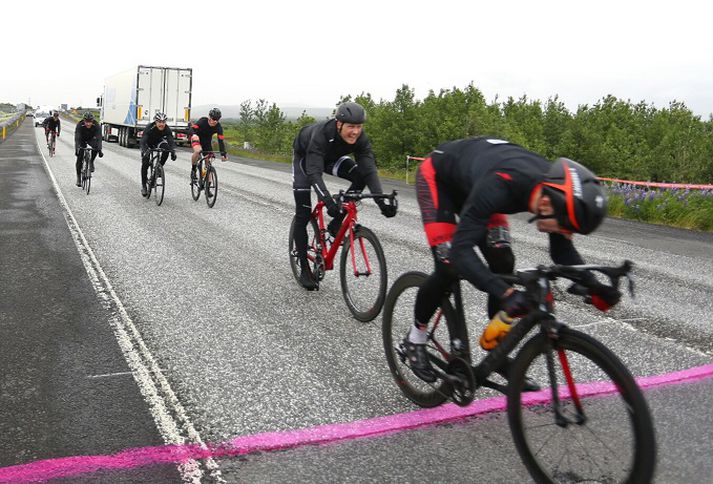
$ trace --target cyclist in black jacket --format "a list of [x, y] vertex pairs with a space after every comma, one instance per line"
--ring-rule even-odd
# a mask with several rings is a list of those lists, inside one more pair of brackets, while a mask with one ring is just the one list
[[81, 149], [87, 145], [92, 147], [95, 151], [92, 152], [90, 166], [93, 173], [95, 170], [94, 163], [96, 156], [103, 157], [101, 131], [91, 112], [85, 112], [82, 119], [77, 124], [75, 130], [75, 140], [76, 170], [77, 178], [76, 185], [81, 188], [81, 171], [83, 155]]
[[[514, 266], [513, 250], [493, 250], [488, 245], [488, 224], [494, 214], [511, 214], [528, 211], [535, 214], [529, 222], [536, 221], [538, 230], [549, 234], [550, 255], [554, 262], [560, 264], [582, 264], [583, 260], [572, 243], [573, 233], [588, 234], [597, 228], [606, 215], [606, 198], [595, 175], [578, 163], [561, 157], [552, 164], [544, 158], [517, 145], [498, 139], [480, 137], [449, 142], [439, 146], [419, 167], [416, 180], [417, 195], [426, 234], [435, 261], [435, 270], [419, 290], [415, 302], [414, 326], [404, 342], [413, 372], [422, 379], [433, 383], [436, 378], [425, 347], [428, 324], [440, 302], [456, 278], [463, 277], [489, 296], [488, 312], [491, 318], [501, 308], [512, 317], [522, 317], [528, 306], [523, 293], [509, 286], [485, 265], [473, 248], [477, 246], [491, 267], [504, 257], [510, 267]], [[614, 288], [598, 283], [592, 275], [589, 291], [610, 307], [618, 302], [620, 295]]]
[[43, 121], [42, 126], [44, 127], [45, 131], [46, 140], [49, 148], [49, 134], [54, 130], [56, 137], [60, 137], [61, 124], [58, 111], [54, 111], [51, 116], [49, 116]]
[[191, 159], [192, 164], [191, 175], [196, 168], [196, 164], [200, 157], [200, 152], [212, 151], [212, 138], [214, 134], [217, 135], [220, 153], [221, 153], [223, 162], [227, 160], [227, 152], [225, 146], [223, 128], [219, 121], [222, 116], [222, 114], [219, 108], [212, 108], [209, 112], [209, 117], [202, 117], [197, 121], [190, 124], [189, 137], [194, 152]]
[[[295, 139], [293, 145], [294, 152], [292, 169], [293, 189], [296, 206], [295, 237], [295, 246], [298, 251], [301, 269], [300, 282], [308, 290], [316, 289], [316, 283], [310, 270], [307, 259], [307, 227], [311, 212], [311, 189], [314, 188], [320, 200], [326, 204], [328, 214], [333, 218], [328, 227], [331, 234], [335, 235], [341, 224], [343, 216], [327, 189], [322, 176], [324, 172], [352, 181], [348, 191], [362, 191], [366, 185], [372, 193], [382, 193], [382, 187], [379, 179], [374, 155], [368, 138], [363, 130], [366, 114], [362, 106], [352, 102], [345, 102], [338, 107], [334, 119], [319, 122], [303, 127]], [[385, 217], [393, 217], [396, 213], [396, 207], [378, 199], [376, 201]], [[354, 153], [356, 160], [346, 155]]]
[[[141, 172], [141, 193], [145, 198], [148, 194], [147, 181], [147, 173], [150, 162], [151, 149], [161, 148], [170, 150], [170, 154], [172, 161], [176, 161], [175, 144], [171, 129], [167, 125], [167, 115], [163, 113], [159, 112], [154, 115], [154, 122], [147, 125], [143, 132], [140, 145], [142, 159]], [[161, 165], [165, 165], [169, 152], [162, 152], [160, 160]]]

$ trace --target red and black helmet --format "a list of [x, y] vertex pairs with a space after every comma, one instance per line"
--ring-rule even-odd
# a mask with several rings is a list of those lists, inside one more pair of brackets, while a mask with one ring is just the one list
[[607, 209], [607, 201], [606, 196], [597, 177], [587, 168], [576, 162], [566, 158], [558, 158], [552, 165], [543, 182], [543, 194], [550, 198], [559, 226], [577, 233], [588, 234], [594, 231], [601, 223], [606, 215]]

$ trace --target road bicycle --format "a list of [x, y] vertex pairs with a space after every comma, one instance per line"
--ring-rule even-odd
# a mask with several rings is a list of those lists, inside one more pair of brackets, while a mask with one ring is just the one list
[[171, 150], [160, 148], [159, 147], [150, 149], [150, 160], [147, 172], [147, 199], [150, 198], [153, 190], [155, 203], [160, 206], [164, 198], [165, 188], [165, 172], [164, 167], [160, 161], [161, 155], [164, 153], [169, 153]]
[[[592, 300], [583, 284], [594, 272], [604, 274], [617, 289], [621, 278], [628, 279], [630, 292], [633, 298], [634, 287], [630, 274], [632, 263], [627, 261], [617, 267], [589, 265], [572, 266], [552, 265], [518, 271], [514, 276], [501, 276], [511, 284], [524, 287], [531, 309], [528, 315], [516, 322], [501, 342], [476, 365], [472, 365], [470, 347], [459, 280], [454, 283], [448, 295], [444, 297], [429, 327], [427, 349], [438, 378], [435, 383], [427, 383], [412, 374], [403, 342], [413, 323], [413, 311], [416, 292], [428, 276], [419, 272], [410, 272], [399, 277], [390, 290], [385, 302], [383, 320], [383, 342], [389, 368], [396, 383], [405, 396], [421, 407], [434, 407], [450, 400], [462, 407], [471, 403], [478, 387], [489, 387], [506, 394], [508, 421], [517, 450], [530, 475], [539, 483], [564, 482], [604, 482], [649, 483], [653, 477], [656, 458], [656, 446], [651, 414], [641, 391], [632, 375], [618, 357], [604, 345], [592, 337], [568, 326], [555, 317], [551, 282], [562, 277], [574, 282], [567, 292]], [[507, 361], [508, 357], [534, 328], [534, 335], [522, 345], [509, 367], [507, 386], [489, 379], [490, 375]], [[534, 393], [525, 393], [526, 375], [548, 382], [549, 387]]]
[[[383, 249], [376, 235], [369, 229], [358, 223], [358, 208], [362, 199], [387, 200], [397, 208], [396, 190], [389, 194], [366, 194], [340, 191], [335, 197], [336, 205], [346, 214], [333, 240], [326, 228], [324, 220], [324, 201], [319, 201], [311, 213], [307, 227], [308, 237], [307, 258], [318, 288], [328, 271], [333, 269], [337, 251], [342, 247], [340, 262], [340, 277], [342, 293], [349, 310], [358, 321], [365, 322], [371, 321], [380, 313], [385, 299], [387, 284], [387, 269]], [[294, 236], [296, 220], [293, 216], [289, 236], [289, 249], [290, 263], [293, 274], [298, 283], [301, 271], [298, 252], [295, 247]]]
[[56, 132], [54, 131], [50, 131], [49, 135], [48, 144], [49, 155], [50, 157], [54, 157], [56, 149]]
[[82, 165], [80, 170], [81, 184], [83, 191], [85, 191], [87, 195], [90, 193], [91, 185], [92, 174], [91, 167], [92, 152], [95, 151], [92, 147], [87, 146], [79, 149], [84, 152], [83, 153]]
[[217, 152], [201, 151], [201, 156], [196, 164], [196, 169], [192, 170], [191, 175], [191, 188], [192, 196], [195, 201], [199, 199], [201, 191], [205, 191], [205, 196], [207, 204], [209, 208], [213, 207], [217, 198], [218, 186], [218, 179], [216, 170], [212, 162], [215, 158]]

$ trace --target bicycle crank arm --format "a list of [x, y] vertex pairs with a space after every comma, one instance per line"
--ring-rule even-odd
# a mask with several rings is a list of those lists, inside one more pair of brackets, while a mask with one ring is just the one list
[[480, 386], [481, 386], [493, 389], [503, 394], [507, 395], [507, 385], [504, 385], [493, 381], [488, 379], [483, 380], [485, 381], [479, 382], [478, 382]]

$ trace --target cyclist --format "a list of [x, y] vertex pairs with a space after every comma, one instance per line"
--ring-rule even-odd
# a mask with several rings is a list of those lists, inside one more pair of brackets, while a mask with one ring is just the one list
[[219, 121], [223, 114], [218, 107], [210, 109], [208, 117], [202, 117], [197, 121], [191, 124], [189, 132], [189, 137], [194, 152], [191, 158], [192, 167], [191, 168], [191, 176], [195, 170], [197, 162], [200, 158], [200, 151], [212, 151], [212, 136], [217, 133], [219, 148], [223, 161], [227, 160], [227, 152], [225, 146], [223, 128]]
[[[334, 219], [327, 226], [333, 237], [337, 232], [344, 216], [326, 188], [322, 173], [327, 172], [350, 181], [349, 191], [362, 191], [367, 185], [371, 193], [383, 193], [371, 144], [363, 128], [366, 118], [366, 113], [363, 107], [353, 102], [346, 102], [338, 106], [334, 118], [309, 125], [302, 128], [293, 142], [293, 159], [292, 172], [296, 219], [295, 226], [295, 246], [299, 256], [301, 270], [300, 283], [306, 290], [314, 290], [317, 286], [307, 261], [307, 227], [311, 213], [311, 187], [315, 190], [319, 199], [326, 204], [328, 214]], [[382, 198], [375, 201], [385, 217], [393, 217], [396, 213], [396, 207], [386, 203]], [[354, 154], [355, 160], [345, 155]]]
[[[154, 121], [145, 128], [142, 135], [140, 146], [142, 159], [141, 174], [141, 193], [145, 198], [148, 194], [147, 183], [147, 173], [150, 162], [150, 149], [156, 149], [165, 144], [165, 149], [170, 150], [171, 161], [176, 161], [175, 142], [171, 129], [167, 125], [167, 114], [159, 112], [154, 115]], [[162, 152], [160, 160], [161, 165], [165, 165], [170, 152]]]
[[49, 149], [49, 135], [51, 132], [55, 132], [55, 136], [58, 137], [60, 136], [61, 124], [58, 111], [53, 111], [53, 113], [44, 120], [42, 124], [45, 130], [45, 134], [48, 147]]
[[83, 155], [81, 148], [87, 146], [91, 146], [95, 151], [92, 152], [90, 164], [91, 173], [95, 171], [94, 162], [97, 155], [101, 158], [103, 157], [101, 131], [92, 113], [88, 111], [83, 114], [83, 118], [77, 124], [75, 130], [75, 142], [76, 168], [77, 180], [76, 185], [81, 187], [81, 171]]
[[[606, 214], [606, 198], [595, 175], [583, 166], [569, 159], [561, 158], [552, 163], [535, 153], [503, 140], [480, 137], [453, 141], [440, 145], [419, 167], [416, 184], [418, 199], [425, 231], [435, 263], [435, 270], [419, 290], [416, 299], [412, 329], [404, 341], [413, 372], [422, 380], [433, 382], [437, 378], [426, 351], [428, 323], [444, 295], [459, 276], [469, 281], [477, 288], [488, 293], [488, 312], [490, 318], [501, 308], [511, 317], [522, 317], [529, 306], [523, 292], [513, 289], [493, 272], [512, 272], [514, 257], [509, 243], [494, 250], [488, 243], [488, 225], [493, 214], [510, 214], [530, 211], [538, 230], [549, 234], [550, 256], [555, 263], [571, 265], [584, 263], [572, 242], [573, 233], [589, 234], [599, 226]], [[587, 285], [597, 306], [607, 308], [616, 304], [621, 296], [617, 290], [599, 283], [593, 275]], [[474, 250], [475, 245], [479, 248], [490, 268], [486, 266]], [[508, 362], [499, 372], [507, 377]]]

